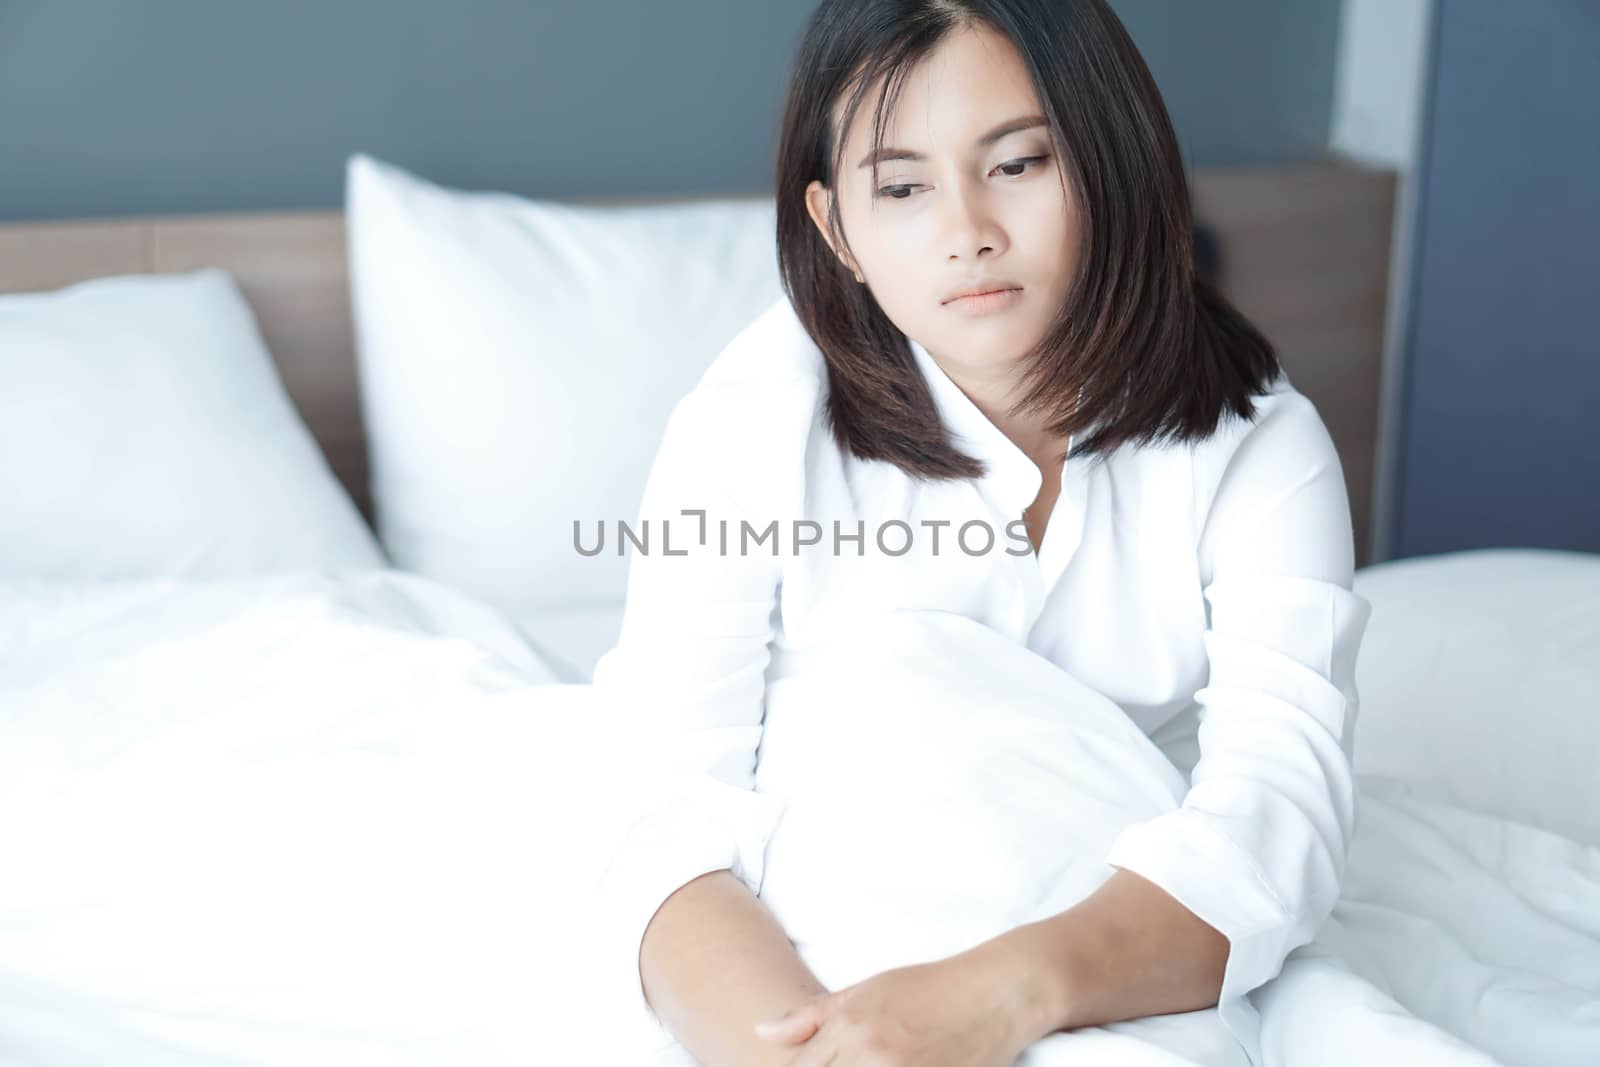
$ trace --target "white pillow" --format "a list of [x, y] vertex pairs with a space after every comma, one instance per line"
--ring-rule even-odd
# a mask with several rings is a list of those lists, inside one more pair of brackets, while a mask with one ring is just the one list
[[1461, 807], [1510, 818], [1600, 846], [1600, 795], [1595, 768], [1600, 765], [1600, 555], [1542, 549], [1484, 549], [1390, 561], [1356, 573], [1353, 588], [1372, 602], [1373, 610], [1358, 658], [1357, 681], [1361, 704], [1353, 763], [1359, 773], [1396, 778]]
[[[453, 585], [522, 618], [553, 607], [614, 603], [625, 595], [627, 557], [615, 553], [616, 522], [636, 520], [643, 487], [670, 410], [732, 337], [782, 295], [776, 259], [775, 206], [771, 198], [697, 200], [669, 206], [583, 207], [443, 188], [359, 153], [348, 164], [347, 217], [354, 310], [377, 531], [395, 565]], [[586, 557], [574, 548], [574, 520], [591, 546], [603, 521], [607, 551]]]
[[381, 551], [292, 406], [243, 297], [228, 274], [216, 268], [184, 274], [120, 276], [87, 281], [54, 292], [0, 295], [0, 579], [86, 579], [220, 577], [302, 568], [383, 567]]

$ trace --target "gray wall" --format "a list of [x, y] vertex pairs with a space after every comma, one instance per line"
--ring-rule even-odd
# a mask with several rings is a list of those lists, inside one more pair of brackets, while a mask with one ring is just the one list
[[1594, 315], [1600, 296], [1600, 62], [1600, 5], [1591, 0], [1555, 0], [1510, 4], [1500, 0], [1439, 0], [1417, 227], [1393, 555], [1412, 556], [1476, 547], [1531, 546], [1600, 551], [1600, 342]]
[[[549, 197], [742, 191], [769, 188], [775, 126], [788, 62], [814, 0], [455, 0], [280, 0], [266, 4], [206, 0], [0, 0], [0, 220], [336, 206], [341, 201], [344, 158], [364, 150], [446, 184]], [[1191, 166], [1298, 160], [1318, 155], [1327, 141], [1340, 0], [1114, 1], [1161, 83]]]
[[1330, 133], [1341, 4], [1340, 0], [1111, 0], [1158, 81], [1190, 166], [1254, 165], [1307, 160], [1324, 156]]

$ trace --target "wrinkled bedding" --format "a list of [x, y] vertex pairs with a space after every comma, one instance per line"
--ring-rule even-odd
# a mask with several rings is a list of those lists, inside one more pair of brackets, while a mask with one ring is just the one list
[[[603, 1007], [584, 996], [585, 897], [633, 803], [622, 746], [580, 684], [567, 684], [501, 615], [431, 582], [390, 572], [344, 572], [201, 583], [11, 584], [0, 590], [0, 1062], [19, 1065], [618, 1063]], [[1111, 872], [1094, 859], [1121, 823], [1180, 802], [1182, 778], [1108, 700], [997, 646], [981, 659], [948, 656], [950, 644], [982, 640], [951, 617], [894, 635], [906, 654], [870, 688], [828, 691], [825, 672], [773, 683], [759, 781], [790, 801], [769, 853], [763, 896], [824, 982], [843, 983], [907, 958], [951, 951], [1077, 900]], [[1505, 819], [1466, 811], [1393, 778], [1366, 776], [1344, 895], [1322, 933], [1252, 998], [1263, 1019], [1261, 1061], [1270, 1065], [1374, 1063], [1564, 1065], [1600, 1064], [1600, 850]], [[1021, 1067], [1057, 1067], [1114, 1050], [1118, 1063], [1228, 1063], [1213, 1010], [1051, 1035], [1024, 1054]], [[789, 731], [796, 714], [850, 715], [870, 703], [881, 710], [876, 739], [855, 715], [826, 793], [806, 788], [824, 731]], [[847, 889], [808, 874], [821, 858], [864, 866]], [[956, 712], [977, 691], [990, 694], [981, 734]], [[988, 674], [958, 663], [998, 665], [1011, 680], [995, 700]], [[882, 746], [895, 742], [894, 779], [883, 775]], [[1073, 718], [1038, 714], [1065, 695]], [[963, 812], [1005, 812], [981, 826]], [[688, 1063], [669, 1049], [656, 1063]]]
[[150, 582], [100, 586], [6, 585], [0, 603], [0, 1061], [10, 1065], [588, 1063], [594, 1036], [572, 1012], [571, 928], [606, 792], [587, 789], [588, 746], [603, 743], [585, 706], [586, 687], [558, 685], [507, 623], [474, 602], [418, 578], [375, 572], [186, 583]]

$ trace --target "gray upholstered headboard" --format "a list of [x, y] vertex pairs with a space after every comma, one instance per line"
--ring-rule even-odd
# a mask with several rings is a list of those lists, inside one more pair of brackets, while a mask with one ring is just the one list
[[[1197, 218], [1219, 242], [1222, 288], [1275, 342], [1292, 380], [1317, 406], [1339, 450], [1351, 498], [1359, 566], [1368, 560], [1390, 235], [1396, 181], [1394, 173], [1332, 162], [1307, 166], [1198, 171], [1191, 176]], [[323, 211], [96, 219], [0, 224], [0, 292], [41, 291], [108, 274], [181, 272], [211, 265], [229, 270], [250, 301], [293, 399], [337, 474], [365, 515], [371, 516], [368, 470], [356, 380], [343, 212]], [[567, 201], [588, 204], [684, 203], [691, 197]]]

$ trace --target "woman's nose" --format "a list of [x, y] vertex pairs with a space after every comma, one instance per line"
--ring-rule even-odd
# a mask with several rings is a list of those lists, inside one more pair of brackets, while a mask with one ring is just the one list
[[985, 248], [996, 251], [1002, 239], [995, 221], [981, 190], [968, 183], [956, 182], [945, 185], [946, 193], [942, 198], [944, 239], [948, 256], [953, 259], [976, 259]]

